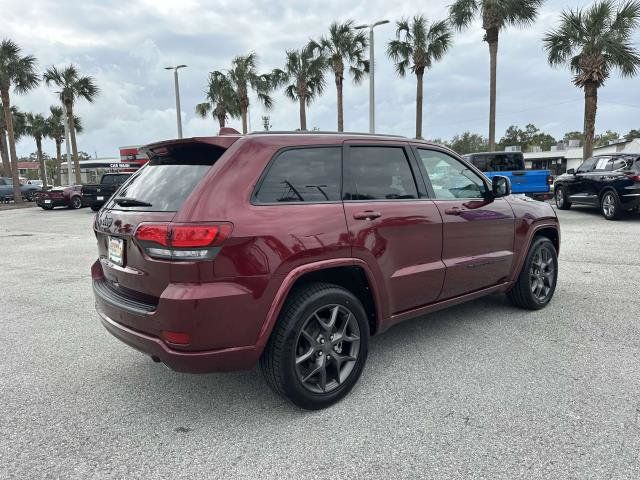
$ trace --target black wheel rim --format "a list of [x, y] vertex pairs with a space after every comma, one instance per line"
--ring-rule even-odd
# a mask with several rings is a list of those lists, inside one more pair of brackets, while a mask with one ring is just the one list
[[295, 358], [295, 367], [298, 379], [305, 388], [314, 393], [328, 393], [340, 387], [346, 380], [352, 372], [358, 358], [360, 345], [360, 331], [356, 317], [350, 310], [341, 305], [327, 305], [317, 310], [306, 319], [301, 330], [296, 343]]
[[603, 199], [602, 206], [603, 212], [605, 216], [610, 217], [614, 216], [616, 207], [615, 204], [615, 200], [612, 194], [607, 194]]
[[537, 301], [544, 302], [548, 299], [554, 285], [555, 279], [555, 265], [552, 253], [548, 247], [542, 245], [535, 253], [532, 259], [530, 269], [530, 286], [532, 294]]
[[79, 198], [77, 197], [76, 196], [73, 200], [73, 207], [77, 209], [78, 208], [80, 208], [81, 202]]

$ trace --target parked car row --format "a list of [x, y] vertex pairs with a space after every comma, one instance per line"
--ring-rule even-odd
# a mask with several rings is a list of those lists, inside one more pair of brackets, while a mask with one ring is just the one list
[[88, 206], [94, 211], [98, 211], [110, 198], [115, 192], [131, 175], [131, 173], [107, 173], [102, 176], [99, 184], [79, 185], [63, 187], [56, 187], [46, 190], [38, 191], [35, 197], [36, 204], [46, 210], [51, 210], [56, 207], [63, 207], [77, 209]]
[[[9, 177], [0, 177], [0, 202], [5, 202], [14, 200], [13, 180]], [[29, 201], [34, 201], [36, 194], [42, 190], [41, 184], [33, 183], [25, 183], [20, 185], [20, 189], [23, 199]]]

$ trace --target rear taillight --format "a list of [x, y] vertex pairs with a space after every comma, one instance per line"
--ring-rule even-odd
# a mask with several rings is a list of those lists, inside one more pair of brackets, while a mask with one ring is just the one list
[[554, 181], [554, 177], [552, 175], [548, 175], [547, 180], [548, 185], [553, 185]]
[[161, 336], [165, 342], [174, 344], [179, 345], [188, 345], [190, 342], [190, 335], [184, 332], [162, 331]]
[[628, 174], [628, 177], [635, 182], [640, 182], [640, 174], [638, 173], [631, 173], [633, 174]]
[[210, 260], [216, 257], [219, 248], [232, 232], [232, 225], [228, 223], [202, 224], [173, 224], [163, 223], [157, 224], [143, 223], [138, 226], [135, 237], [150, 257], [159, 259], [188, 261], [201, 260]]

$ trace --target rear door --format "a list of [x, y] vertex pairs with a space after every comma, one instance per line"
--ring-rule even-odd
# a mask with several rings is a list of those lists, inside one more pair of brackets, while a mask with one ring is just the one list
[[597, 203], [597, 196], [593, 191], [592, 175], [594, 175], [594, 171], [598, 158], [596, 157], [592, 157], [581, 164], [572, 178], [570, 177], [566, 183], [567, 192], [571, 202], [591, 204]]
[[444, 265], [441, 260], [442, 244], [442, 223], [440, 214], [433, 201], [427, 199], [423, 184], [416, 182], [417, 166], [407, 145], [402, 143], [363, 144], [353, 142], [345, 145], [344, 166], [343, 199], [353, 256], [364, 260], [370, 265], [378, 265], [377, 280], [386, 286], [388, 306], [391, 315], [433, 302], [439, 297], [444, 278]]
[[165, 148], [127, 181], [118, 195], [111, 198], [97, 216], [94, 225], [98, 243], [99, 255], [105, 276], [113, 288], [120, 289], [124, 294], [143, 300], [160, 297], [170, 280], [172, 262], [148, 258], [134, 238], [137, 227], [144, 222], [162, 223], [171, 221], [187, 198], [226, 149], [222, 147], [207, 144], [191, 143]]
[[489, 186], [482, 177], [463, 162], [443, 151], [421, 147], [417, 147], [416, 151], [422, 171], [426, 179], [435, 203], [443, 219], [443, 244], [442, 259], [446, 267], [446, 275], [443, 289], [439, 298], [443, 300], [468, 293], [506, 281], [511, 271], [514, 257], [515, 220], [513, 210], [505, 198], [492, 199], [487, 193]]

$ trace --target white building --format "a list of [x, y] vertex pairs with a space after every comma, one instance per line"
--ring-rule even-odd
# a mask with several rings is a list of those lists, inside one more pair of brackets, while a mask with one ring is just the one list
[[[560, 143], [556, 146], [552, 147], [550, 151], [535, 151], [523, 153], [525, 161], [525, 165], [527, 169], [546, 169], [551, 170], [554, 175], [558, 175], [572, 168], [576, 169], [583, 162], [583, 150], [578, 141], [571, 141], [567, 144]], [[606, 146], [594, 148], [593, 155], [604, 155], [614, 153], [636, 153], [640, 154], [640, 139], [636, 138], [629, 141], [623, 140], [612, 141]]]

